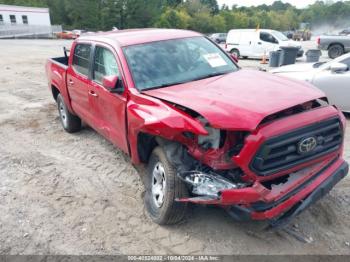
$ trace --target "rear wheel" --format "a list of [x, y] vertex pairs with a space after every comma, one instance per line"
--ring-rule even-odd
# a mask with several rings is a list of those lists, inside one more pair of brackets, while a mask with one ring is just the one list
[[169, 162], [162, 148], [157, 146], [152, 153], [149, 161], [146, 180], [145, 182], [146, 186], [145, 203], [146, 210], [151, 219], [156, 223], [161, 225], [178, 223], [184, 219], [187, 208], [187, 203], [177, 202], [175, 199], [188, 196], [188, 192], [186, 186], [177, 178], [175, 169]]
[[57, 103], [60, 119], [62, 125], [65, 130], [69, 133], [73, 133], [79, 131], [81, 128], [81, 119], [78, 117], [70, 113], [70, 112], [67, 107], [61, 94], [60, 93], [57, 97]]
[[328, 52], [328, 56], [333, 59], [338, 57], [344, 54], [344, 50], [343, 46], [342, 46], [339, 44], [335, 44], [330, 47], [329, 46]]
[[229, 52], [232, 54], [236, 55], [237, 59], [238, 58], [240, 57], [240, 53], [238, 49], [233, 49]]

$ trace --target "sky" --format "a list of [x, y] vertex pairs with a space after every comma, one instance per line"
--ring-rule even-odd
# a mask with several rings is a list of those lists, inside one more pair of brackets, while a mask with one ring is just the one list
[[[220, 6], [224, 4], [228, 5], [230, 8], [233, 4], [237, 4], [239, 6], [250, 6], [254, 5], [267, 4], [267, 5], [271, 4], [276, 0], [217, 0]], [[298, 8], [303, 8], [317, 1], [315, 0], [282, 0], [282, 2], [287, 2], [297, 7]]]

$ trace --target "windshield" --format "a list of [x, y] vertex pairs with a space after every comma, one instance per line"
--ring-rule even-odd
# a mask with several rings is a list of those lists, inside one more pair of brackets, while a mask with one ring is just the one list
[[278, 40], [283, 41], [288, 41], [289, 39], [282, 33], [278, 31], [273, 31], [273, 34]]
[[224, 52], [209, 40], [204, 37], [194, 37], [192, 38], [187, 38], [162, 41], [130, 46], [123, 48], [136, 88], [140, 90], [144, 90], [163, 87], [192, 81], [233, 72], [239, 69]]
[[[337, 63], [343, 63], [348, 64], [350, 59], [350, 54], [346, 54], [341, 56], [335, 59], [328, 62], [320, 63], [320, 65], [316, 67], [322, 69], [328, 69], [332, 64]], [[315, 68], [315, 65], [314, 66]]]

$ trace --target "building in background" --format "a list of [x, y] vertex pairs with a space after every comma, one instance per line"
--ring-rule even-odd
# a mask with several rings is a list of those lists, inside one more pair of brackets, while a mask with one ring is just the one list
[[52, 36], [56, 32], [62, 31], [62, 26], [53, 26], [51, 25], [49, 9], [47, 8], [27, 7], [23, 6], [3, 5], [0, 4], [0, 38], [27, 37], [48, 37]]
[[0, 5], [0, 24], [23, 25], [32, 25], [51, 26], [50, 16], [48, 8], [25, 7], [24, 6]]

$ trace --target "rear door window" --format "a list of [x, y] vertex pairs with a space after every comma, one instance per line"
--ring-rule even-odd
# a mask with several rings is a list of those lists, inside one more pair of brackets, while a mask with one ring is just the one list
[[74, 51], [73, 60], [73, 68], [79, 73], [83, 75], [88, 76], [89, 74], [90, 57], [91, 49], [91, 45], [89, 44], [77, 44]]

